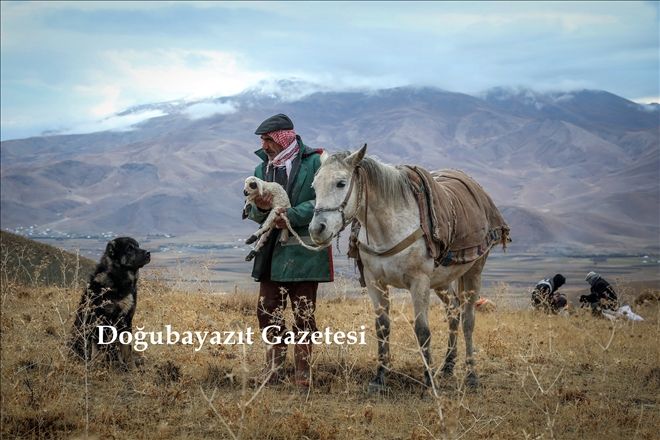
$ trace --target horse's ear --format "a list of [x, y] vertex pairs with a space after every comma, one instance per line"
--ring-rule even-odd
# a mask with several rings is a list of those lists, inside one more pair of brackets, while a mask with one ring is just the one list
[[260, 179], [256, 179], [256, 182], [259, 196], [263, 196], [264, 188], [263, 184], [264, 182]]
[[329, 156], [329, 154], [325, 151], [323, 151], [320, 156], [320, 162], [322, 165]]
[[367, 144], [365, 143], [363, 147], [359, 150], [358, 151], [353, 153], [347, 157], [347, 161], [350, 165], [354, 167], [358, 165], [362, 160], [364, 157], [366, 153], [367, 148]]

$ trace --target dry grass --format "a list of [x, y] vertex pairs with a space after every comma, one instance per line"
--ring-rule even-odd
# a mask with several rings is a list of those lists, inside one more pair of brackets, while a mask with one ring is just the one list
[[[79, 288], [41, 287], [2, 282], [2, 438], [235, 438], [272, 439], [415, 438], [656, 438], [660, 417], [658, 397], [660, 390], [660, 324], [658, 303], [646, 303], [635, 310], [647, 319], [643, 323], [609, 322], [578, 312], [568, 318], [500, 308], [494, 313], [478, 316], [475, 335], [476, 353], [482, 387], [475, 392], [465, 392], [459, 381], [439, 382], [437, 397], [423, 392], [417, 381], [422, 378], [421, 361], [411, 326], [412, 312], [408, 301], [398, 298], [393, 305], [391, 393], [383, 396], [367, 395], [366, 384], [377, 365], [371, 307], [366, 298], [335, 297], [319, 301], [317, 315], [319, 326], [348, 331], [367, 325], [368, 346], [321, 346], [314, 352], [314, 388], [303, 395], [291, 384], [260, 388], [250, 380], [261, 369], [265, 346], [258, 340], [253, 346], [206, 346], [197, 354], [189, 345], [155, 346], [144, 352], [144, 367], [125, 373], [101, 366], [87, 366], [68, 357], [63, 350], [80, 293]], [[256, 292], [239, 292], [226, 296], [179, 293], [153, 281], [141, 283], [135, 323], [147, 330], [161, 330], [163, 325], [172, 324], [178, 330], [228, 330], [256, 326]], [[443, 307], [435, 302], [431, 307], [432, 345], [436, 366], [445, 352], [447, 331]], [[288, 373], [292, 370], [289, 352]]]
[[64, 287], [78, 286], [84, 284], [95, 267], [95, 263], [87, 258], [47, 245], [4, 231], [0, 230], [0, 281], [4, 284], [11, 282], [19, 282], [23, 284], [36, 286], [41, 285], [56, 285]]

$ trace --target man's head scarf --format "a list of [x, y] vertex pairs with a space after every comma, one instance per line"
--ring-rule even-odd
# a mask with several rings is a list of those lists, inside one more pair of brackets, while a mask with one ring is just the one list
[[273, 140], [285, 149], [290, 146], [297, 136], [295, 132], [292, 128], [291, 130], [279, 130], [266, 133], [266, 136], [270, 136]]
[[268, 167], [272, 166], [276, 168], [282, 167], [286, 167], [287, 176], [290, 173], [292, 161], [299, 152], [299, 147], [296, 141], [296, 134], [294, 130], [276, 130], [265, 134], [271, 137], [274, 141], [284, 148], [279, 154], [268, 163]]

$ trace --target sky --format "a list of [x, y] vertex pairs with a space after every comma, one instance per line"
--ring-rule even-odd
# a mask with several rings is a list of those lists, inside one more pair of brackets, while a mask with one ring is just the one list
[[[639, 103], [660, 102], [660, 2], [627, 2], [286, 2], [0, 2], [1, 36], [1, 140], [39, 135], [45, 132], [75, 133], [114, 128], [120, 111], [141, 104], [229, 96], [254, 87], [267, 88], [282, 78], [308, 82], [323, 90], [349, 90], [412, 86], [428, 86], [475, 95], [494, 87], [528, 88], [542, 92], [587, 89], [605, 90]], [[135, 116], [138, 120], [162, 114], [154, 110]]]

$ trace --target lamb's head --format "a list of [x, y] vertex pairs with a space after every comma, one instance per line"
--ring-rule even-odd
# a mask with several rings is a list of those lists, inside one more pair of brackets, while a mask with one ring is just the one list
[[249, 176], [251, 177], [246, 178], [244, 186], [244, 194], [248, 200], [253, 200], [258, 194], [259, 196], [263, 195], [264, 188], [263, 187], [264, 181], [254, 176]]
[[264, 181], [254, 176], [249, 176], [251, 177], [246, 178], [244, 185], [244, 194], [246, 197], [246, 202], [243, 209], [242, 218], [246, 219], [248, 216], [252, 206], [252, 202], [257, 195], [263, 195], [263, 187]]

